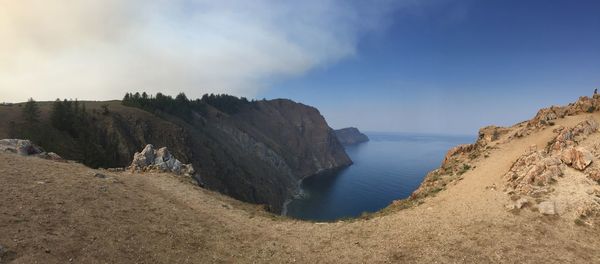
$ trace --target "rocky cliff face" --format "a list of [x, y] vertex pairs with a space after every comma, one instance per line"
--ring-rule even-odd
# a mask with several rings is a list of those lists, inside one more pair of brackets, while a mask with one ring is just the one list
[[[103, 167], [124, 167], [130, 164], [135, 153], [148, 144], [168, 147], [169, 151], [183, 163], [192, 163], [198, 182], [207, 188], [215, 190], [244, 201], [268, 205], [270, 211], [281, 212], [283, 202], [298, 191], [299, 181], [312, 175], [352, 164], [335, 135], [317, 109], [288, 100], [255, 101], [242, 106], [235, 114], [227, 114], [207, 104], [205, 111], [192, 113], [193, 118], [185, 120], [165, 113], [151, 113], [135, 108], [123, 106], [118, 101], [108, 102], [108, 113], [101, 113], [101, 105], [106, 102], [84, 102], [94, 121], [95, 129], [100, 130], [116, 151]], [[42, 114], [41, 122], [35, 125], [37, 129], [42, 129], [47, 132], [34, 141], [45, 149], [58, 153], [66, 159], [81, 160], [84, 151], [78, 148], [75, 141], [66, 133], [58, 131], [49, 124], [48, 115], [51, 103], [39, 103]], [[9, 117], [0, 124], [6, 128], [0, 130], [0, 138], [25, 138], [26, 129], [6, 129], [10, 125], [27, 128], [19, 119], [19, 107], [0, 107], [0, 115]], [[105, 144], [98, 143], [99, 149]]]
[[369, 138], [364, 134], [360, 132], [357, 128], [353, 127], [347, 127], [349, 128], [338, 129], [340, 130], [335, 130], [336, 135], [341, 144], [346, 145], [351, 145], [365, 142], [369, 141]]

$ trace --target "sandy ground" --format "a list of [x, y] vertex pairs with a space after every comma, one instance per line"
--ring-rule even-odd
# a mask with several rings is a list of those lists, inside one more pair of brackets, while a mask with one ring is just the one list
[[[475, 168], [465, 173], [463, 179], [418, 206], [372, 219], [330, 223], [311, 223], [271, 216], [258, 208], [194, 186], [181, 177], [165, 174], [146, 174], [112, 173], [89, 169], [79, 164], [55, 162], [0, 153], [0, 247], [0, 263], [600, 263], [600, 228], [575, 225], [572, 220], [559, 216], [543, 216], [534, 210], [526, 209], [513, 213], [503, 208], [510, 200], [502, 190], [504, 183], [502, 177], [516, 159], [534, 144], [542, 147], [555, 136], [550, 128], [535, 134], [500, 145], [485, 158], [475, 163]], [[583, 120], [586, 114], [558, 120], [557, 125], [571, 126]], [[106, 174], [107, 178], [94, 177], [95, 172]]]

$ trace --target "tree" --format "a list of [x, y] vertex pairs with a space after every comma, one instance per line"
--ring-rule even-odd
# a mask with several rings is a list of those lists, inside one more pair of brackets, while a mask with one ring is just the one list
[[30, 123], [38, 122], [40, 111], [36, 101], [31, 98], [25, 103], [25, 105], [23, 109], [23, 115], [25, 120]]
[[109, 105], [107, 104], [102, 104], [101, 106], [102, 110], [102, 114], [104, 115], [108, 115], [109, 113], [109, 108], [108, 110]]
[[52, 109], [50, 113], [50, 120], [52, 125], [58, 129], [64, 130], [67, 126], [66, 121], [66, 117], [67, 115], [66, 110], [63, 104], [60, 99], [56, 99], [52, 106]]

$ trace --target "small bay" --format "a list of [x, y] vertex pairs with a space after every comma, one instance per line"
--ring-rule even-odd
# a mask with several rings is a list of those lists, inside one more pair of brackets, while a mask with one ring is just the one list
[[331, 221], [339, 219], [359, 216], [364, 212], [375, 212], [387, 206], [394, 200], [406, 198], [418, 187], [428, 172], [439, 167], [446, 153], [450, 148], [459, 144], [472, 143], [477, 138], [473, 136], [439, 135], [427, 134], [397, 133], [383, 133], [371, 132], [367, 134], [371, 141], [346, 147], [346, 151], [355, 164], [335, 172], [319, 175], [305, 179], [302, 183], [302, 196], [291, 201], [287, 207], [287, 216], [294, 218], [318, 221]]

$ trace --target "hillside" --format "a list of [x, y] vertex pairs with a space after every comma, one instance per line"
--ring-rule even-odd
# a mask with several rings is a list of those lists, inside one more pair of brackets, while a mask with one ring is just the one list
[[[138, 174], [98, 171], [73, 163], [64, 163], [0, 153], [0, 199], [3, 205], [0, 209], [0, 262], [25, 263], [100, 263], [333, 263], [598, 263], [600, 259], [600, 218], [593, 206], [600, 197], [600, 185], [594, 181], [595, 169], [600, 163], [598, 151], [600, 136], [593, 122], [600, 120], [600, 112], [588, 113], [589, 105], [600, 106], [600, 99], [583, 98], [569, 106], [544, 109], [533, 119], [508, 128], [489, 127], [482, 129], [478, 142], [451, 150], [440, 169], [429, 174], [423, 184], [411, 199], [396, 202], [377, 214], [361, 219], [331, 223], [316, 223], [291, 220], [266, 213], [259, 208], [198, 187], [190, 183], [188, 178], [164, 174]], [[577, 169], [579, 162], [573, 161], [566, 166], [563, 160], [547, 163], [557, 142], [589, 150], [593, 155], [581, 157], [591, 159], [583, 170]], [[514, 173], [520, 174], [522, 165], [532, 166], [530, 185], [514, 185]], [[555, 214], [549, 214], [539, 205], [550, 200], [556, 205]], [[561, 173], [550, 175], [539, 168], [550, 168], [556, 164]], [[519, 186], [545, 190], [541, 192], [523, 192]], [[529, 199], [520, 209], [513, 205], [522, 198]], [[539, 181], [541, 175], [548, 176], [554, 180]], [[93, 177], [98, 172], [108, 176], [104, 178]], [[579, 208], [588, 208], [582, 216]]]
[[0, 138], [27, 138], [49, 151], [55, 152], [68, 159], [79, 161], [92, 167], [124, 167], [130, 164], [134, 153], [141, 150], [147, 143], [160, 147], [168, 147], [171, 152], [185, 163], [192, 163], [197, 170], [197, 179], [204, 186], [244, 201], [267, 205], [272, 212], [279, 212], [284, 202], [298, 191], [298, 182], [302, 179], [328, 170], [350, 165], [351, 161], [325, 120], [316, 109], [299, 103], [281, 99], [277, 100], [248, 102], [231, 96], [213, 97], [199, 102], [200, 109], [183, 112], [192, 101], [172, 101], [171, 112], [166, 109], [150, 109], [146, 111], [135, 107], [123, 106], [120, 101], [102, 102], [78, 102], [78, 109], [86, 109], [86, 117], [72, 118], [78, 123], [68, 122], [65, 130], [57, 129], [50, 117], [54, 102], [39, 102], [41, 120], [31, 125], [22, 119], [22, 104], [0, 107]]
[[369, 141], [369, 139], [366, 135], [362, 133], [356, 128], [352, 127], [347, 127], [349, 128], [346, 128], [335, 130], [335, 133], [339, 141], [342, 145], [351, 145], [365, 142]]

